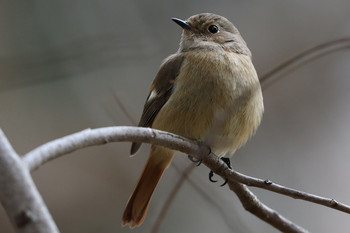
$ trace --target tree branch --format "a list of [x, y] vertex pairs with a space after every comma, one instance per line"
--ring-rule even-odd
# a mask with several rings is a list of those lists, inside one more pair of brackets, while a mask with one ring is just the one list
[[244, 185], [240, 183], [233, 181], [229, 181], [228, 184], [231, 190], [235, 192], [242, 204], [245, 209], [261, 219], [266, 222], [278, 229], [282, 232], [299, 233], [304, 233], [308, 232], [308, 231], [295, 224], [264, 204]]
[[[348, 213], [350, 213], [350, 206], [343, 204], [331, 199], [321, 197], [285, 187], [268, 181], [247, 176], [234, 171], [227, 168], [226, 164], [221, 161], [217, 156], [209, 153], [209, 148], [204, 144], [199, 143], [174, 134], [149, 128], [131, 127], [122, 126], [124, 127], [110, 127], [95, 129], [88, 129], [47, 143], [33, 150], [25, 155], [23, 159], [31, 171], [37, 168], [46, 162], [59, 156], [89, 146], [105, 144], [109, 142], [124, 141], [130, 141], [150, 143], [164, 146], [192, 155], [197, 158], [202, 158], [205, 165], [223, 178], [227, 177], [232, 182], [239, 182], [247, 185], [261, 188], [292, 197], [316, 203]], [[284, 218], [280, 218], [280, 226], [289, 225], [289, 223], [285, 223]], [[292, 228], [290, 232], [294, 232]], [[273, 225], [279, 229], [278, 226]]]
[[208, 167], [214, 172], [222, 177], [234, 182], [238, 182], [244, 184], [248, 186], [256, 187], [271, 191], [287, 196], [291, 197], [295, 199], [300, 199], [306, 201], [312, 202], [318, 204], [341, 211], [346, 213], [350, 213], [350, 206], [330, 198], [326, 198], [294, 189], [288, 188], [278, 184], [274, 183], [269, 180], [265, 180], [249, 176], [243, 174], [233, 170], [227, 169], [227, 165], [220, 159], [216, 155], [210, 154], [203, 158], [203, 163]]
[[0, 200], [6, 211], [16, 231], [20, 233], [58, 233], [59, 231], [52, 218], [37, 189], [33, 181], [27, 168], [12, 147], [1, 129], [0, 130]]
[[118, 127], [107, 127], [95, 129], [87, 129], [46, 143], [27, 153], [23, 158], [24, 163], [28, 166], [31, 171], [35, 170], [40, 166], [49, 161], [62, 155], [70, 153], [76, 150], [91, 146], [102, 145], [111, 142], [118, 142], [125, 141], [150, 143], [163, 146], [172, 149], [180, 151], [187, 154], [193, 154], [204, 153], [209, 153], [209, 147], [205, 146], [200, 146], [201, 142], [195, 142], [186, 138], [177, 135], [162, 131], [149, 128], [126, 126], [120, 126]]
[[262, 85], [262, 89], [265, 90], [274, 83], [284, 76], [276, 77], [273, 81], [272, 78], [283, 71], [285, 73], [289, 73], [293, 70], [295, 70], [300, 67], [310, 62], [320, 58], [328, 54], [350, 48], [350, 37], [345, 37], [322, 43], [317, 45], [311, 48], [309, 48], [303, 51], [284, 61], [272, 69], [265, 73], [266, 74], [261, 75], [259, 79]]
[[[88, 146], [99, 145], [117, 141], [127, 141], [144, 142], [164, 146], [192, 155], [197, 158], [202, 158], [205, 165], [215, 172], [217, 172], [221, 176], [223, 171], [228, 170], [228, 167], [223, 167], [220, 159], [216, 156], [210, 153], [209, 147], [204, 144], [173, 134], [166, 132], [149, 128], [131, 127], [122, 126], [124, 127], [110, 127], [95, 129], [89, 129], [51, 141], [37, 148], [26, 154], [23, 158], [23, 160], [28, 166], [32, 170], [37, 168], [46, 162], [60, 156]], [[255, 207], [254, 209], [249, 208], [252, 213], [266, 222], [266, 216], [269, 218], [273, 217], [275, 219], [267, 221], [269, 223], [281, 231], [290, 232], [306, 232], [305, 230], [300, 227], [290, 223], [290, 221], [279, 215], [276, 215], [274, 211], [270, 209], [263, 204], [256, 198], [254, 203], [252, 203]], [[253, 199], [247, 195], [248, 191], [236, 194], [245, 199], [249, 198], [253, 200]], [[274, 215], [268, 214], [272, 211]], [[301, 229], [303, 230], [297, 231], [295, 229]]]

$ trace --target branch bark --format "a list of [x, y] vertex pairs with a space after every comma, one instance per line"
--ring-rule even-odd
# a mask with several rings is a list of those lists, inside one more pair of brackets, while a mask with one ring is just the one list
[[40, 146], [24, 155], [23, 160], [30, 170], [33, 171], [45, 163], [62, 155], [70, 153], [76, 150], [91, 146], [102, 145], [111, 142], [120, 142], [125, 141], [150, 143], [163, 146], [172, 149], [180, 151], [187, 154], [193, 154], [197, 155], [203, 151], [208, 154], [210, 150], [207, 146], [200, 146], [201, 144], [180, 136], [166, 132], [149, 128], [122, 126], [118, 127], [107, 127], [95, 129], [87, 129], [46, 143]]
[[109, 127], [94, 129], [87, 129], [52, 141], [42, 145], [24, 155], [23, 159], [32, 172], [46, 162], [63, 155], [85, 147], [105, 144], [109, 142], [126, 141], [131, 141], [149, 143], [160, 145], [192, 155], [198, 159], [202, 159], [205, 165], [219, 175], [230, 180], [242, 183], [246, 185], [261, 188], [294, 198], [303, 200], [326, 206], [346, 213], [350, 213], [350, 206], [337, 201], [335, 199], [322, 197], [312, 194], [282, 186], [269, 181], [248, 176], [232, 170], [228, 169], [226, 165], [216, 156], [209, 153], [209, 148], [204, 144], [170, 133], [149, 128], [122, 126], [117, 127]]
[[58, 233], [59, 231], [52, 218], [37, 189], [30, 175], [29, 171], [18, 155], [11, 146], [9, 142], [1, 129], [0, 130], [0, 200], [6, 211], [16, 231], [20, 233]]
[[[228, 169], [225, 163], [216, 156], [211, 153], [203, 158], [203, 163], [210, 168], [217, 174], [224, 178], [228, 178], [228, 180], [241, 183], [249, 186], [261, 188], [267, 190], [297, 199], [307, 201], [318, 204], [341, 211], [350, 214], [350, 206], [340, 202], [332, 198], [327, 198], [305, 192], [290, 188], [274, 183], [269, 180], [265, 180], [245, 175], [236, 171]], [[218, 164], [222, 164], [219, 167]]]
[[307, 233], [308, 231], [297, 225], [292, 222], [281, 215], [276, 211], [270, 208], [264, 204], [244, 185], [240, 183], [233, 181], [229, 181], [228, 183], [231, 190], [236, 193], [242, 204], [245, 209], [256, 216], [280, 230], [281, 232], [300, 233]]
[[[45, 206], [30, 177], [28, 170], [34, 170], [48, 161], [63, 155], [85, 147], [105, 144], [111, 142], [124, 141], [128, 141], [150, 143], [163, 146], [189, 154], [196, 158], [201, 159], [203, 164], [220, 176], [229, 180], [229, 186], [237, 195], [246, 209], [261, 219], [278, 229], [284, 232], [308, 232], [299, 226], [298, 226], [282, 216], [259, 201], [258, 198], [245, 186], [248, 185], [258, 187], [292, 197], [320, 204], [348, 213], [350, 212], [350, 206], [325, 198], [281, 186], [268, 181], [247, 176], [229, 169], [225, 163], [215, 155], [211, 154], [209, 147], [205, 144], [195, 141], [170, 133], [149, 128], [133, 127], [110, 127], [95, 129], [89, 129], [69, 135], [59, 139], [54, 140], [36, 148], [25, 155], [22, 162], [11, 147], [9, 143], [1, 131], [0, 150], [1, 157], [0, 164], [1, 171], [12, 173], [17, 182], [20, 187], [15, 187], [14, 191], [19, 190], [19, 202], [23, 204], [23, 198], [27, 189], [31, 190], [31, 195], [36, 197], [33, 203], [41, 208], [33, 210], [33, 214], [37, 214], [37, 211], [44, 213], [44, 217], [40, 216], [46, 221], [47, 225], [52, 230], [40, 231], [22, 231], [25, 232], [58, 232]], [[8, 198], [13, 201], [15, 199], [1, 190], [6, 189], [6, 181], [0, 180], [0, 195], [1, 200]], [[16, 224], [15, 217], [23, 210], [16, 207], [13, 214], [10, 209], [9, 215], [15, 225]], [[11, 163], [15, 163], [17, 167], [8, 171], [4, 167], [12, 166]], [[7, 166], [1, 160], [5, 161], [8, 156], [15, 162], [6, 162]], [[25, 212], [24, 216], [32, 217], [32, 211]], [[19, 182], [24, 179], [24, 184]], [[18, 175], [19, 170], [23, 171]], [[9, 206], [6, 208], [13, 208]]]

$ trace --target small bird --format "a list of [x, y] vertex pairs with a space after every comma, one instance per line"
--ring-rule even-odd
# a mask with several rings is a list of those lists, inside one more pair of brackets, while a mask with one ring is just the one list
[[[264, 109], [261, 89], [257, 74], [251, 60], [251, 53], [236, 27], [230, 21], [223, 17], [212, 13], [203, 13], [192, 16], [185, 21], [177, 18], [172, 18], [183, 30], [178, 51], [164, 60], [155, 78], [150, 86], [149, 92], [139, 124], [140, 127], [149, 127], [173, 133], [192, 139], [206, 142], [211, 147], [211, 152], [220, 157], [228, 154], [232, 154], [245, 143], [255, 132], [261, 121]], [[145, 217], [152, 194], [164, 171], [170, 165], [175, 151], [164, 147], [152, 145], [150, 151], [150, 155], [136, 186], [134, 191], [128, 201], [122, 219], [122, 225], [128, 225], [132, 228], [141, 224]], [[142, 143], [132, 143], [131, 154], [135, 154]]]

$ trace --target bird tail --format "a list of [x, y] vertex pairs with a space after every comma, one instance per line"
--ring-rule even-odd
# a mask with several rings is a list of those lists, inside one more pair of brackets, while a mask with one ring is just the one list
[[173, 157], [174, 151], [165, 148], [151, 145], [151, 151], [150, 156], [144, 168], [141, 176], [135, 188], [126, 205], [122, 219], [122, 226], [129, 224], [130, 228], [140, 225], [143, 221], [145, 217], [149, 204], [152, 195], [154, 190], [166, 168], [168, 167]]

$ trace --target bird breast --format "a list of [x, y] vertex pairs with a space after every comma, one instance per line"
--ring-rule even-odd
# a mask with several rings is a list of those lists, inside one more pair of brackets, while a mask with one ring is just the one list
[[[249, 56], [223, 50], [219, 51], [189, 51], [185, 53], [185, 58], [178, 76], [176, 79], [173, 92], [167, 103], [164, 105], [156, 117], [152, 127], [170, 132], [193, 139], [200, 140], [205, 140], [209, 145], [215, 154], [220, 156], [226, 153], [233, 152], [245, 143], [254, 132], [260, 123], [263, 111], [263, 106], [261, 90], [258, 78], [256, 72]], [[166, 121], [160, 119], [167, 119]]]

